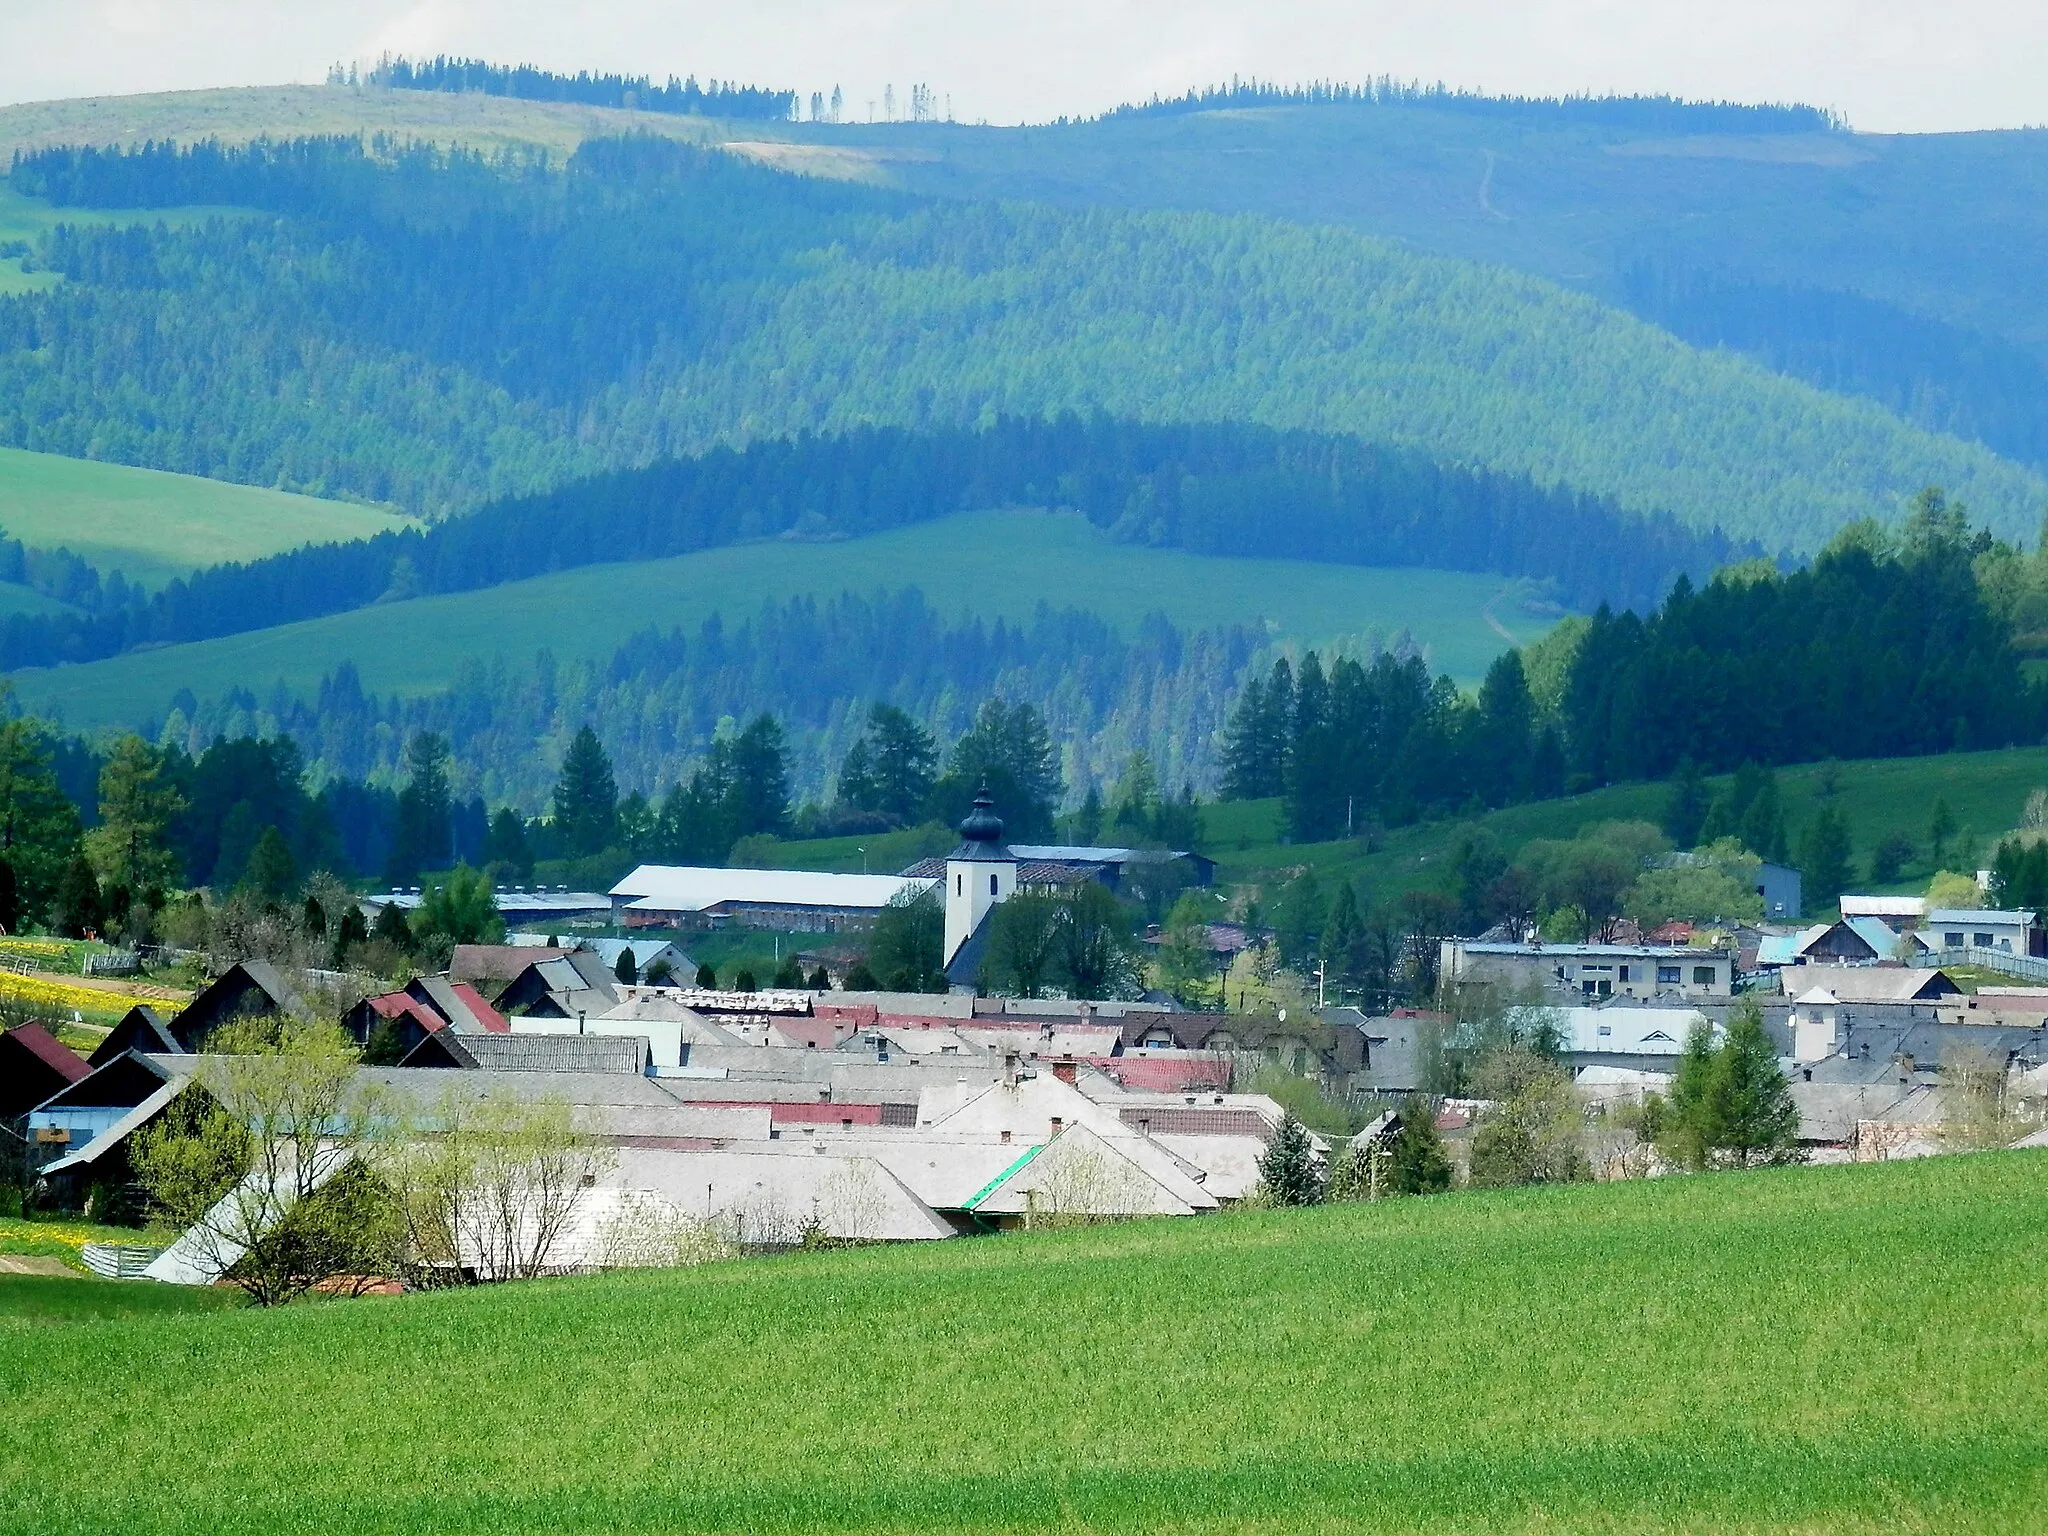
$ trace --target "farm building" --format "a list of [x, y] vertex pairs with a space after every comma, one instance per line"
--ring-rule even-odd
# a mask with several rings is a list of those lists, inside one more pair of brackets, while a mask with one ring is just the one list
[[904, 893], [927, 888], [931, 882], [897, 876], [836, 874], [802, 871], [641, 865], [612, 888], [609, 899], [613, 913], [626, 928], [710, 929], [731, 923], [803, 932], [860, 931], [871, 925], [881, 910]]

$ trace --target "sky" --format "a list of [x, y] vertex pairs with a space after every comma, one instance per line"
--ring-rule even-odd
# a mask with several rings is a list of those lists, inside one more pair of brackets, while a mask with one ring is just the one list
[[1286, 81], [1391, 76], [1501, 93], [1644, 92], [1730, 100], [1799, 100], [1844, 112], [1863, 131], [1922, 132], [2048, 124], [2048, 4], [2021, 0], [1348, 0], [638, 0], [0, 0], [0, 103], [192, 88], [319, 81], [334, 61], [446, 52], [549, 67], [732, 79], [805, 92], [843, 87], [850, 116], [863, 116], [887, 86], [929, 85], [961, 121], [1044, 121], [1242, 75]]

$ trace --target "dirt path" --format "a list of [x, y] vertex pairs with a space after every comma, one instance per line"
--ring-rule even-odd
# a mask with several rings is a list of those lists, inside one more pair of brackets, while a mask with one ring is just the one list
[[1490, 194], [1497, 158], [1494, 150], [1482, 150], [1485, 166], [1477, 193], [1478, 206], [1483, 213], [1490, 217], [1505, 222], [1513, 222], [1509, 217], [1495, 208], [1491, 203]]

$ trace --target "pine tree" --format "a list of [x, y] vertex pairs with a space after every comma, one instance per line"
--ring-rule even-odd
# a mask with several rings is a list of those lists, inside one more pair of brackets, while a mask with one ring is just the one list
[[65, 936], [82, 937], [98, 929], [104, 920], [99, 882], [82, 850], [75, 854], [64, 871], [56, 899], [57, 926]]
[[530, 874], [534, 860], [527, 835], [525, 819], [511, 806], [502, 806], [493, 814], [488, 825], [483, 855], [486, 866], [499, 866], [522, 878]]
[[804, 978], [800, 963], [792, 952], [781, 960], [774, 974], [771, 985], [779, 990], [793, 990], [803, 987]]
[[273, 825], [263, 831], [250, 855], [244, 880], [246, 885], [261, 895], [276, 900], [286, 896], [297, 884], [297, 868], [288, 844], [279, 829]]
[[825, 966], [821, 963], [814, 968], [810, 975], [806, 984], [808, 990], [816, 992], [822, 992], [830, 990], [831, 985], [830, 978]]
[[1745, 999], [1730, 1014], [1725, 1040], [1717, 1053], [1709, 1093], [1715, 1147], [1732, 1153], [1740, 1167], [1756, 1161], [1781, 1162], [1797, 1156], [1800, 1115], [1778, 1061], [1778, 1054], [1766, 1032], [1761, 1012], [1755, 1002]]
[[407, 746], [406, 759], [409, 781], [398, 797], [396, 824], [387, 875], [394, 885], [412, 882], [423, 869], [447, 867], [452, 860], [452, 812], [448, 766], [450, 755], [446, 739], [431, 731], [416, 734]]
[[1326, 985], [1347, 986], [1356, 980], [1360, 965], [1364, 933], [1362, 920], [1353, 885], [1349, 879], [1342, 879], [1332, 900], [1320, 943], [1320, 956], [1324, 966]]
[[886, 704], [875, 706], [871, 712], [866, 735], [871, 744], [872, 801], [870, 807], [907, 826], [920, 815], [930, 796], [938, 767], [938, 751], [932, 736], [900, 709]]
[[699, 962], [695, 975], [695, 984], [697, 988], [705, 990], [715, 990], [717, 986], [717, 978], [713, 967], [707, 962]]
[[570, 857], [590, 857], [613, 844], [617, 829], [618, 794], [612, 765], [593, 728], [587, 724], [578, 731], [564, 757], [552, 798], [553, 825], [565, 851]]
[[1306, 1128], [1288, 1110], [1259, 1161], [1262, 1187], [1274, 1205], [1294, 1207], [1314, 1205], [1323, 1201], [1323, 1175]]
[[1943, 868], [1949, 841], [1957, 831], [1953, 813], [1945, 797], [1938, 797], [1932, 810], [1928, 837], [1931, 861], [1937, 870]]
[[1844, 815], [1833, 802], [1822, 808], [1808, 828], [1801, 845], [1800, 867], [1808, 902], [1818, 907], [1833, 904], [1849, 884], [1851, 877], [1851, 839]]
[[1399, 1114], [1399, 1128], [1390, 1152], [1387, 1183], [1392, 1194], [1419, 1195], [1449, 1190], [1454, 1173], [1440, 1133], [1436, 1129], [1434, 1112], [1427, 1100], [1411, 1094], [1403, 1101]]
[[171, 822], [184, 808], [184, 798], [164, 774], [163, 754], [133, 734], [120, 738], [98, 776], [100, 824], [86, 835], [86, 850], [101, 878], [133, 892], [175, 884], [179, 863], [168, 844]]
[[620, 984], [632, 985], [638, 982], [638, 970], [633, 952], [630, 947], [622, 947], [614, 965], [614, 978]]
[[1698, 1169], [1706, 1166], [1709, 1152], [1720, 1136], [1714, 1093], [1716, 1055], [1711, 1026], [1702, 1017], [1688, 1031], [1663, 1118], [1662, 1149], [1669, 1159], [1680, 1166]]
[[1682, 850], [1694, 848], [1701, 842], [1701, 834], [1709, 809], [1709, 798], [1704, 781], [1695, 763], [1689, 757], [1682, 761], [1673, 777], [1662, 820], [1662, 828], [1674, 847]]

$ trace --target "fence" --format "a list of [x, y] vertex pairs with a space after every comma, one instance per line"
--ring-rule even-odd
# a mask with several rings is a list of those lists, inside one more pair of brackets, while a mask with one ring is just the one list
[[94, 1273], [109, 1279], [133, 1279], [142, 1277], [146, 1269], [164, 1250], [149, 1247], [88, 1243], [81, 1248], [81, 1261]]
[[2048, 985], [2048, 960], [2003, 950], [1972, 945], [1931, 951], [1923, 963], [1937, 968], [1954, 965], [1979, 967], [2033, 983]]
[[138, 973], [141, 965], [140, 954], [134, 950], [110, 950], [86, 955], [83, 962], [83, 974], [87, 976], [130, 976]]

